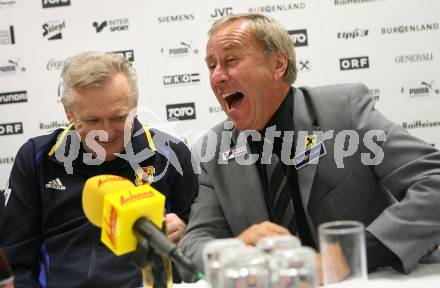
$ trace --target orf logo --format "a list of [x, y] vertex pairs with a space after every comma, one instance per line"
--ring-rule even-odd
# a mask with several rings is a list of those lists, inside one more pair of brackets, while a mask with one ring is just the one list
[[340, 61], [340, 70], [344, 71], [347, 70], [361, 69], [365, 69], [369, 68], [369, 57], [367, 56], [363, 56], [361, 57], [341, 58]]
[[154, 179], [155, 169], [153, 166], [149, 166], [145, 167], [140, 167], [136, 173], [136, 175], [135, 184], [138, 186], [146, 184], [150, 184], [153, 183]]
[[16, 122], [14, 123], [8, 123], [0, 124], [0, 136], [9, 135], [19, 134], [23, 134], [23, 126], [22, 122]]
[[44, 8], [50, 8], [66, 6], [70, 6], [70, 0], [42, 0], [43, 9]]
[[187, 120], [196, 119], [195, 105], [194, 101], [190, 103], [185, 103], [166, 105], [167, 120]]
[[298, 30], [289, 30], [288, 32], [289, 34], [292, 38], [294, 42], [296, 47], [308, 46], [308, 42], [307, 31], [306, 29], [300, 29]]

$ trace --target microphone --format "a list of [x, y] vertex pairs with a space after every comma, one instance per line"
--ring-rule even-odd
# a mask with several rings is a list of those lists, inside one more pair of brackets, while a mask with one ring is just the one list
[[149, 245], [158, 255], [170, 257], [176, 263], [197, 274], [199, 273], [195, 265], [179, 250], [175, 244], [164, 235], [160, 229], [163, 221], [163, 213], [165, 205], [165, 196], [149, 185], [135, 186], [132, 182], [125, 178], [113, 175], [100, 175], [89, 178], [84, 185], [82, 196], [82, 203], [84, 212], [87, 218], [95, 225], [101, 228], [101, 241], [117, 256], [137, 250], [137, 236], [147, 240]]

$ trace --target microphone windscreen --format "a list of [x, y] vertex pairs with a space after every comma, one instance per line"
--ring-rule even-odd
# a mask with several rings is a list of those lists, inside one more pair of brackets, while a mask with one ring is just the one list
[[85, 216], [95, 225], [99, 227], [103, 226], [102, 225], [103, 213], [103, 205], [104, 197], [106, 194], [115, 192], [123, 190], [128, 190], [134, 187], [133, 183], [127, 179], [119, 176], [111, 175], [99, 175], [90, 178], [87, 180], [83, 188], [82, 197], [82, 205]]

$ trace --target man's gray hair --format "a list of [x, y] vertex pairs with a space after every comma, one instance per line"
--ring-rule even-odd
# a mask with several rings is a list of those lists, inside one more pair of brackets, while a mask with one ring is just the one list
[[228, 24], [238, 21], [247, 21], [252, 22], [251, 29], [257, 40], [262, 46], [265, 53], [269, 54], [279, 52], [284, 52], [287, 54], [288, 64], [284, 79], [288, 83], [293, 84], [297, 77], [297, 73], [295, 49], [294, 43], [290, 36], [284, 28], [278, 22], [273, 19], [257, 13], [244, 13], [242, 14], [228, 15], [217, 20], [213, 24], [208, 33], [209, 37]]
[[129, 61], [119, 54], [98, 52], [90, 51], [92, 52], [84, 52], [67, 59], [64, 63], [61, 76], [63, 80], [63, 91], [61, 99], [63, 105], [69, 108], [73, 101], [72, 93], [75, 89], [93, 87], [102, 87], [106, 82], [110, 80], [118, 74], [123, 73], [127, 78], [130, 88], [131, 96], [133, 100], [133, 107], [137, 106], [138, 98], [137, 76], [134, 69]]

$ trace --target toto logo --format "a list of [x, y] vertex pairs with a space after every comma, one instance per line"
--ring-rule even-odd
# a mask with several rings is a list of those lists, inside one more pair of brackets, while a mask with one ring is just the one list
[[44, 8], [50, 8], [66, 6], [70, 6], [70, 0], [42, 0], [43, 9]]
[[344, 71], [346, 70], [365, 69], [369, 68], [369, 57], [367, 56], [361, 56], [361, 57], [341, 58], [340, 61], [340, 70]]
[[294, 42], [296, 47], [299, 47], [308, 46], [308, 42], [307, 31], [306, 29], [300, 29], [296, 30], [289, 30], [288, 32], [289, 34], [292, 38]]
[[175, 104], [166, 105], [167, 120], [169, 121], [176, 120], [187, 120], [196, 119], [195, 105], [194, 101], [189, 103], [185, 103]]

